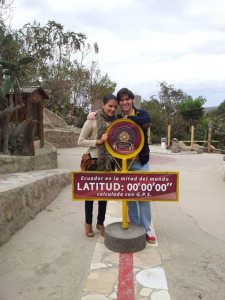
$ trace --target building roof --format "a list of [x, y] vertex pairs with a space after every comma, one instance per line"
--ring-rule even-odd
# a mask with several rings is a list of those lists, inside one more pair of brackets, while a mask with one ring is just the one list
[[36, 91], [37, 91], [42, 95], [44, 99], [49, 99], [49, 97], [42, 87], [40, 86], [29, 86], [27, 87], [22, 87], [21, 90], [22, 95], [29, 95]]

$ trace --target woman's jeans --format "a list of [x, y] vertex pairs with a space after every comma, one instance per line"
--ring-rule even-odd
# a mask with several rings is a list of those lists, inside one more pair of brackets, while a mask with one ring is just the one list
[[[102, 225], [103, 225], [104, 221], [105, 221], [105, 217], [107, 201], [98, 201], [98, 209], [97, 224]], [[85, 201], [85, 219], [87, 224], [92, 224], [93, 214], [93, 205], [94, 201]], [[96, 171], [97, 169], [97, 163], [95, 164], [91, 165], [88, 170], [89, 171]], [[97, 162], [97, 160], [95, 161]]]
[[[150, 201], [127, 201], [129, 218], [130, 218], [130, 221], [141, 225], [145, 227], [146, 231], [146, 232], [150, 231], [151, 217], [151, 210]], [[139, 159], [135, 159], [129, 169], [129, 171], [149, 171], [149, 162], [146, 164], [142, 166], [140, 163]], [[128, 167], [131, 162], [132, 161], [129, 160], [128, 159], [127, 163]]]

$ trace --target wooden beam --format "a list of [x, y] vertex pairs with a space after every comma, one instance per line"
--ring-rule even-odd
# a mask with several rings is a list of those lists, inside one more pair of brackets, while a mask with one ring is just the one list
[[168, 125], [168, 133], [167, 144], [170, 149], [170, 144], [171, 140], [170, 142], [171, 138], [171, 125]]
[[210, 126], [208, 129], [208, 153], [212, 152], [211, 151], [211, 137], [212, 129]]
[[[205, 141], [196, 140], [198, 141], [194, 141], [192, 142], [197, 142], [208, 143], [208, 141], [203, 140]], [[181, 142], [186, 142], [190, 143], [191, 141], [192, 140], [188, 140], [186, 141], [178, 141]], [[215, 142], [220, 142], [218, 141], [212, 141]]]
[[193, 150], [194, 146], [194, 126], [191, 126], [191, 150]]

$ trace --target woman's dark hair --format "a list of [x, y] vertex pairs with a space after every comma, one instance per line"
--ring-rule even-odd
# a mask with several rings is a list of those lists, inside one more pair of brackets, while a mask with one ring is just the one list
[[114, 100], [118, 102], [118, 100], [116, 96], [112, 94], [107, 94], [109, 95], [105, 95], [103, 98], [103, 103], [106, 104], [107, 104], [109, 100]]
[[126, 95], [131, 99], [133, 100], [135, 97], [133, 93], [128, 89], [127, 88], [123, 88], [118, 91], [117, 96], [118, 101], [120, 101], [121, 97], [125, 95]]

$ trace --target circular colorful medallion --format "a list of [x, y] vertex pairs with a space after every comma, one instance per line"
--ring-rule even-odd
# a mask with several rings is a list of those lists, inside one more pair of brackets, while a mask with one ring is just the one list
[[139, 153], [143, 146], [144, 142], [144, 135], [141, 127], [131, 120], [129, 119], [118, 119], [111, 124], [107, 129], [106, 132], [108, 135], [108, 139], [105, 143], [107, 149], [110, 154], [115, 157], [120, 158], [130, 158], [135, 156]]

